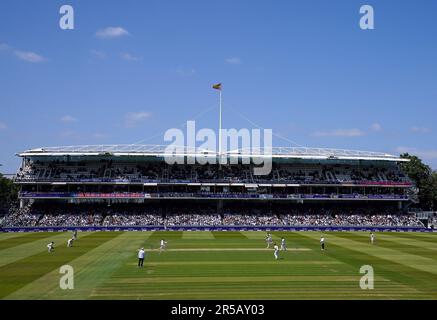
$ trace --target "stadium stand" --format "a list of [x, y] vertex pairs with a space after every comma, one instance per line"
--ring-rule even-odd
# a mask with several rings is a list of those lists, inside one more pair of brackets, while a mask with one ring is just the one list
[[27, 159], [16, 175], [16, 182], [45, 181], [70, 182], [162, 182], [174, 181], [207, 182], [241, 182], [245, 183], [264, 182], [271, 182], [316, 184], [321, 183], [325, 184], [348, 183], [357, 184], [396, 185], [400, 184], [411, 185], [411, 181], [396, 168], [386, 168], [364, 167], [359, 170], [350, 167], [338, 168], [324, 165], [290, 166], [283, 166], [275, 165], [271, 173], [267, 176], [257, 177], [252, 174], [253, 166], [247, 165], [235, 165], [223, 167], [209, 165], [205, 166], [168, 165], [162, 162], [144, 165], [136, 163], [115, 163], [110, 160], [102, 163], [68, 162], [58, 160], [49, 162], [33, 161]]
[[[261, 226], [424, 226], [415, 216], [406, 214], [409, 204], [416, 201], [417, 191], [411, 181], [401, 170], [400, 163], [407, 160], [384, 153], [330, 149], [292, 148], [273, 148], [271, 171], [266, 175], [254, 175], [256, 164], [244, 162], [242, 157], [235, 163], [217, 164], [216, 160], [204, 165], [198, 163], [168, 164], [163, 157], [165, 150], [162, 146], [115, 145], [111, 146], [76, 146], [32, 149], [19, 153], [22, 163], [16, 174], [14, 181], [19, 187], [20, 208], [12, 208], [2, 221], [2, 227], [115, 226]], [[227, 154], [226, 159], [230, 161], [233, 155]]]

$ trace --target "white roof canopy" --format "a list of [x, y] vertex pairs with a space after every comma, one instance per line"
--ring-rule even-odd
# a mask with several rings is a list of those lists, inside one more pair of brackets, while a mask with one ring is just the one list
[[[221, 156], [230, 157], [268, 157], [270, 153], [273, 158], [280, 158], [311, 159], [319, 160], [328, 159], [351, 160], [374, 160], [399, 162], [408, 160], [387, 153], [341, 149], [325, 148], [293, 147], [272, 147], [271, 151], [260, 148], [254, 151], [247, 149], [240, 149], [226, 152], [222, 152]], [[45, 147], [32, 149], [16, 154], [21, 157], [28, 157], [45, 156], [49, 157], [62, 156], [97, 156], [101, 155], [126, 156], [148, 156], [157, 157], [170, 156], [171, 154], [166, 149], [170, 146], [164, 145], [148, 145], [127, 144], [123, 145], [84, 145], [53, 147]], [[204, 150], [196, 148], [181, 147], [181, 152], [175, 155], [184, 156], [199, 156], [215, 158], [219, 156], [219, 152]], [[263, 154], [266, 150], [266, 155]]]

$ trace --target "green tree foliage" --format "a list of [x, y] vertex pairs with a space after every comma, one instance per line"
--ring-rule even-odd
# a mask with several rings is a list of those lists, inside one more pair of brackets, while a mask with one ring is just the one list
[[433, 172], [433, 170], [427, 165], [423, 163], [421, 159], [416, 156], [405, 153], [401, 155], [401, 158], [410, 159], [410, 161], [402, 163], [401, 167], [404, 173], [405, 173], [414, 181], [416, 185], [419, 189], [419, 206], [424, 210], [430, 210], [437, 209], [436, 205], [437, 199], [437, 172]]
[[0, 211], [2, 207], [3, 208], [7, 208], [13, 203], [17, 201], [18, 193], [18, 189], [16, 185], [15, 184], [14, 185], [12, 180], [5, 178], [1, 173], [0, 176]]
[[437, 171], [434, 171], [432, 177], [432, 186], [434, 194], [433, 197], [433, 205], [432, 209], [435, 210], [437, 210]]

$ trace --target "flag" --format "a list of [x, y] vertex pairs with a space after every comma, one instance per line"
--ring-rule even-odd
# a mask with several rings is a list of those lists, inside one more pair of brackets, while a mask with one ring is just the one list
[[214, 85], [213, 84], [212, 88], [217, 90], [221, 90], [221, 85], [223, 84], [219, 83]]

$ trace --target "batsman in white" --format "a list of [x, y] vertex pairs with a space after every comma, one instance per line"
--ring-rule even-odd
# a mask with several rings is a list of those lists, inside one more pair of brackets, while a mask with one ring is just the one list
[[161, 239], [160, 243], [160, 247], [159, 252], [160, 253], [166, 249], [167, 245], [167, 241], [164, 240], [166, 239]]

